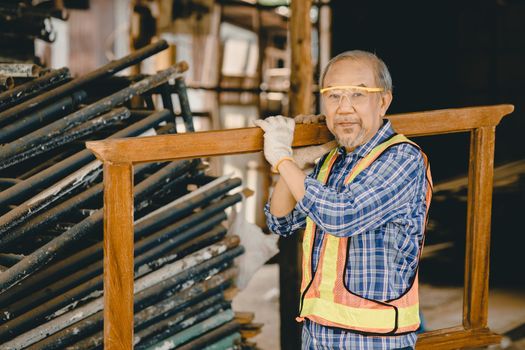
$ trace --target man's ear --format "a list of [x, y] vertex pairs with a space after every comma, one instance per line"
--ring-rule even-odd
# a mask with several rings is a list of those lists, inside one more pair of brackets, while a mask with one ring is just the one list
[[381, 103], [380, 108], [380, 116], [383, 117], [384, 117], [392, 101], [393, 97], [393, 96], [391, 91], [387, 91], [389, 92], [382, 93], [380, 103]]

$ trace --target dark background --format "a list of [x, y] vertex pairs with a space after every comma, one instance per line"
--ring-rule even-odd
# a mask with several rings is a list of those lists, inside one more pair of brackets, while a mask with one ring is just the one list
[[[332, 4], [333, 14], [333, 55], [352, 49], [361, 49], [374, 52], [385, 61], [392, 75], [394, 87], [394, 99], [388, 114], [449, 108], [510, 103], [515, 105], [515, 112], [504, 118], [497, 128], [495, 166], [525, 158], [525, 148], [522, 143], [525, 120], [523, 113], [525, 85], [525, 1], [510, 0], [476, 1], [457, 0], [433, 1], [396, 1], [380, 0], [364, 1], [334, 0]], [[525, 285], [523, 279], [515, 274], [525, 266], [522, 252], [525, 245], [525, 232], [521, 218], [524, 214], [525, 182], [522, 174], [517, 182], [502, 190], [498, 189], [494, 192], [491, 261], [491, 284]], [[466, 203], [462, 193], [447, 196], [445, 201], [433, 203], [430, 218], [439, 225], [427, 235], [427, 244], [454, 240], [455, 246], [437, 258], [422, 263], [422, 280], [447, 283], [462, 283], [463, 271]], [[467, 175], [468, 165], [469, 133], [461, 133], [416, 139], [430, 158], [435, 183]]]

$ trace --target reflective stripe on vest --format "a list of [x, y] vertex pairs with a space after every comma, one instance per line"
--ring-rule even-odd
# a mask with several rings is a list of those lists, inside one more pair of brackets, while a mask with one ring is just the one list
[[[337, 327], [369, 334], [381, 334], [396, 335], [417, 330], [419, 326], [418, 289], [418, 280], [417, 271], [413, 283], [406, 292], [397, 299], [386, 302], [382, 302], [364, 298], [350, 292], [344, 284], [344, 280], [348, 250], [349, 238], [345, 237], [340, 238], [326, 233], [323, 238], [317, 269], [312, 277], [313, 270], [312, 259], [316, 227], [315, 223], [308, 217], [306, 221], [306, 227], [303, 239], [303, 274], [301, 286], [302, 297], [300, 315], [296, 320], [303, 321], [305, 317], [325, 326]], [[397, 134], [383, 143], [377, 146], [357, 164], [345, 180], [345, 184], [349, 184], [357, 175], [371, 164], [385, 151], [390, 147], [402, 143], [409, 143], [420, 149], [417, 145], [401, 134]], [[316, 179], [322, 183], [326, 184], [332, 168], [337, 158], [337, 149], [333, 149], [326, 158]], [[432, 191], [430, 173], [426, 156], [422, 151], [427, 171], [426, 209], [428, 213]]]

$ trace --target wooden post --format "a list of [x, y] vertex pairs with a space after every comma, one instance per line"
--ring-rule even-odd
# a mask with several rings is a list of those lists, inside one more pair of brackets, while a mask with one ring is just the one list
[[324, 0], [319, 3], [319, 68], [320, 66], [319, 74], [321, 74], [321, 70], [326, 66], [331, 57], [332, 45], [331, 47], [332, 29], [332, 19], [331, 6]]
[[[293, 117], [299, 114], [311, 114], [312, 102], [312, 94], [313, 72], [311, 53], [311, 25], [310, 16], [311, 0], [293, 0], [291, 4], [290, 35], [291, 61], [290, 91], [289, 95], [290, 107], [288, 116]], [[301, 325], [295, 321], [298, 311], [300, 296], [300, 269], [301, 259], [299, 253], [300, 241], [297, 234], [280, 240], [280, 306], [281, 328], [281, 348], [293, 350], [301, 348]]]
[[463, 315], [463, 325], [466, 329], [487, 327], [488, 303], [488, 293], [491, 221], [494, 152], [495, 136], [495, 126], [476, 128], [471, 133], [469, 168], [468, 203], [467, 216], [465, 281]]
[[133, 348], [133, 290], [134, 270], [133, 266], [134, 250], [133, 221], [133, 175], [131, 163], [120, 163], [104, 162], [104, 346], [105, 350], [120, 350]]
[[290, 104], [289, 117], [293, 117], [299, 114], [311, 113], [312, 104], [312, 94], [313, 72], [311, 53], [311, 25], [310, 16], [311, 0], [291, 1], [290, 37], [291, 59], [290, 94], [289, 96]]

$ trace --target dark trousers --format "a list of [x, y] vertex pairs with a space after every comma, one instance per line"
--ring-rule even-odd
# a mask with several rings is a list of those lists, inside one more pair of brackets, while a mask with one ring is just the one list
[[415, 350], [411, 347], [403, 347], [405, 348], [393, 349], [396, 350]]

